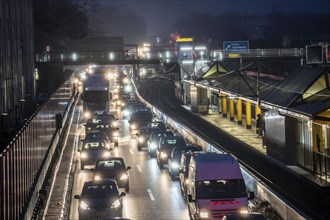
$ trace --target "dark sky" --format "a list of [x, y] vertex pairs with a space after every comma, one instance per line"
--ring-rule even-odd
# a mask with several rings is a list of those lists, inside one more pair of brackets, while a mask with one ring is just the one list
[[[130, 33], [134, 32], [138, 35], [155, 36], [163, 34], [174, 22], [188, 14], [193, 12], [204, 13], [212, 15], [218, 15], [227, 12], [239, 12], [251, 14], [256, 13], [265, 14], [269, 12], [274, 8], [287, 13], [296, 12], [330, 13], [330, 0], [97, 0], [101, 7], [100, 15], [102, 21], [106, 21], [103, 26], [108, 34], [112, 35], [124, 35], [125, 42], [134, 40]], [[117, 11], [114, 14], [113, 10]], [[136, 36], [135, 39], [140, 38]]]

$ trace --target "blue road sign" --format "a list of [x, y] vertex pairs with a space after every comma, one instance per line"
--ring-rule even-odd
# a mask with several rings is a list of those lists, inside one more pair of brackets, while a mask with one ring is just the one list
[[248, 53], [249, 47], [249, 41], [224, 41], [223, 44], [223, 49], [225, 53]]

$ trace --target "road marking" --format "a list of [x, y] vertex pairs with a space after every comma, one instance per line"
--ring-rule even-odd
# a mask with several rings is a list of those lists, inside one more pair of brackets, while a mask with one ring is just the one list
[[152, 201], [156, 200], [155, 199], [150, 189], [147, 189], [147, 191], [151, 200]]
[[133, 156], [133, 152], [134, 153], [132, 149], [129, 149], [130, 152]]
[[138, 164], [137, 166], [136, 164], [138, 171], [142, 173], [142, 170], [140, 165]]

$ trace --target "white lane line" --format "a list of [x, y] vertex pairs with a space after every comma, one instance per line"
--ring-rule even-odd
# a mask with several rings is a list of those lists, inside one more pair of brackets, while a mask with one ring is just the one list
[[155, 199], [153, 195], [151, 190], [149, 189], [147, 189], [147, 191], [152, 202], [153, 201], [155, 200]]
[[138, 164], [137, 166], [136, 164], [138, 171], [142, 173], [142, 170], [140, 165]]
[[132, 154], [133, 156], [133, 152], [134, 153], [132, 149], [129, 149], [131, 155]]

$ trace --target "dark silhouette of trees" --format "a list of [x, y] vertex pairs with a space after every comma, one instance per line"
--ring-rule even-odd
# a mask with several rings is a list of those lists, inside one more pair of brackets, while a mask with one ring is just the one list
[[290, 14], [278, 11], [276, 6], [270, 14], [248, 14], [228, 12], [221, 15], [215, 16], [204, 14], [191, 14], [180, 20], [172, 26], [170, 32], [175, 32], [182, 36], [193, 37], [197, 42], [201, 41], [203, 43], [207, 42], [211, 48], [222, 48], [223, 41], [248, 40], [250, 43], [250, 48], [274, 48], [297, 47], [303, 47], [307, 44], [318, 42], [330, 41], [330, 14], [304, 13], [300, 12]]
[[94, 0], [83, 0], [79, 1], [61, 0], [33, 0], [34, 20], [34, 26], [35, 40], [36, 52], [44, 51], [46, 46], [49, 46], [53, 49], [58, 48], [67, 49], [70, 42], [82, 39], [89, 34], [89, 24], [88, 17], [95, 9], [96, 5]]

